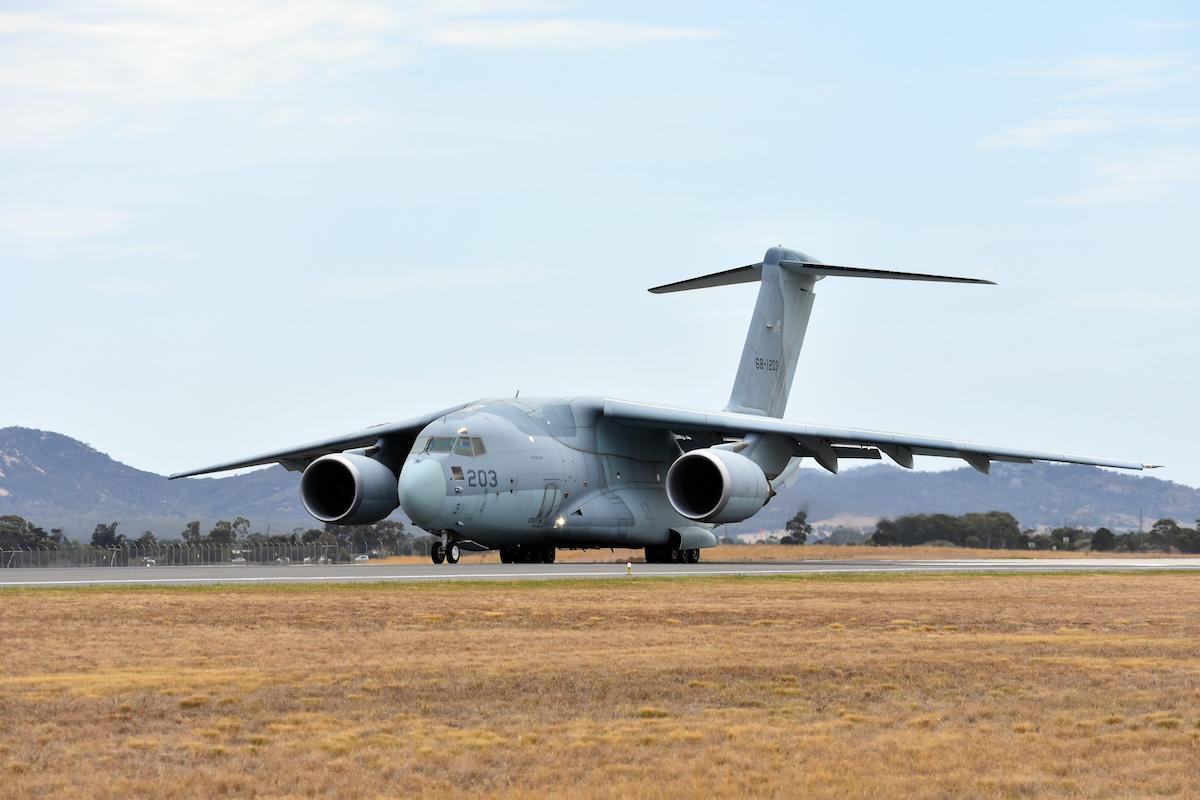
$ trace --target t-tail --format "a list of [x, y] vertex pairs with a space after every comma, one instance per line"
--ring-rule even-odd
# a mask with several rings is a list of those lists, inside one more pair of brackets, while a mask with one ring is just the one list
[[980, 284], [993, 284], [987, 280], [895, 271], [890, 270], [827, 265], [802, 253], [780, 247], [772, 247], [766, 253], [762, 262], [651, 288], [651, 293], [665, 293], [760, 281], [759, 293], [729, 402], [726, 407], [728, 411], [781, 418], [784, 414], [815, 297], [814, 290], [817, 281], [832, 276]]

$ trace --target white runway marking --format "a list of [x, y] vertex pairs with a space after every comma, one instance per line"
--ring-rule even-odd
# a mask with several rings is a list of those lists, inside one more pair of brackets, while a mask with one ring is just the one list
[[244, 566], [172, 567], [47, 568], [0, 570], [0, 587], [274, 583], [420, 582], [478, 580], [536, 580], [582, 578], [638, 578], [700, 576], [844, 574], [849, 573], [950, 573], [961, 572], [1006, 573], [1072, 572], [1094, 570], [1113, 571], [1200, 570], [1200, 558], [1163, 558], [1159, 559], [1041, 559], [837, 561], [720, 563], [688, 565], [665, 565], [635, 564], [633, 577], [626, 576], [623, 564], [496, 565], [484, 564], [385, 566], [342, 565], [313, 567]]

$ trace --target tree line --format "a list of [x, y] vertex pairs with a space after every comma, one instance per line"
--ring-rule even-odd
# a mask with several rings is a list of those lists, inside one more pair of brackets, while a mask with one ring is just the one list
[[1194, 528], [1182, 526], [1174, 519], [1161, 519], [1155, 522], [1149, 531], [1115, 532], [1105, 526], [1095, 529], [1063, 526], [1040, 532], [1030, 529], [1022, 530], [1014, 516], [1006, 512], [993, 511], [984, 513], [971, 513], [955, 516], [944, 514], [918, 514], [880, 520], [869, 542], [878, 546], [909, 546], [934, 543], [944, 543], [962, 547], [995, 549], [1072, 550], [1200, 553], [1200, 519]]

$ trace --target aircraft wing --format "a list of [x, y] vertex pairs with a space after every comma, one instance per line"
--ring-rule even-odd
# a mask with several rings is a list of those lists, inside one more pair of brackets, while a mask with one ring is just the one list
[[901, 466], [912, 469], [914, 455], [960, 458], [979, 471], [987, 473], [992, 462], [1031, 463], [1035, 461], [1057, 462], [1136, 470], [1153, 469], [1156, 465], [995, 446], [945, 439], [848, 428], [818, 426], [769, 417], [728, 412], [709, 412], [618, 400], [605, 399], [604, 416], [623, 424], [669, 430], [676, 434], [710, 440], [714, 437], [740, 439], [752, 434], [791, 437], [796, 443], [795, 456], [811, 457], [831, 472], [837, 473], [839, 459], [850, 458], [879, 459], [881, 452]]
[[169, 480], [274, 463], [279, 463], [289, 470], [302, 470], [313, 460], [322, 455], [377, 445], [381, 440], [391, 438], [414, 437], [425, 427], [436, 419], [463, 408], [466, 403], [405, 421], [378, 425], [329, 439], [314, 442], [287, 449], [262, 454], [240, 460], [227, 462], [169, 475]]

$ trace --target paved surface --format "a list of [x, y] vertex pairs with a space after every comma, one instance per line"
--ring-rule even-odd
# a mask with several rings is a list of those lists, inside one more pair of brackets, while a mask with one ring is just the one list
[[[385, 581], [420, 582], [446, 580], [536, 580], [570, 578], [608, 578], [625, 576], [625, 564], [602, 563], [516, 564], [462, 564], [454, 565], [363, 565], [64, 568], [0, 569], [0, 587], [57, 585], [270, 583], [293, 582], [332, 582], [339, 583]], [[1051, 572], [1096, 570], [1117, 571], [1200, 570], [1200, 558], [1046, 559], [836, 561], [756, 562], [704, 562], [690, 565], [634, 563], [634, 577], [708, 575], [774, 575], [831, 573], [856, 573]]]

